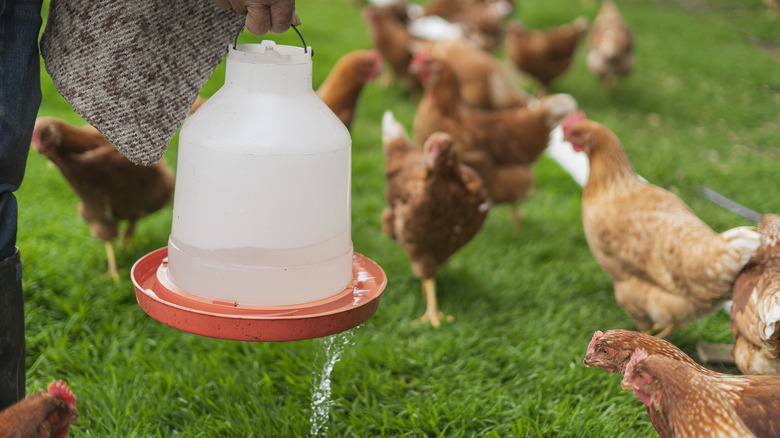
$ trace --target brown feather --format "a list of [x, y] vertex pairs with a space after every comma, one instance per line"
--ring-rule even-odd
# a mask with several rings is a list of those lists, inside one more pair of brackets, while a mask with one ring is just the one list
[[28, 438], [51, 437], [64, 437], [67, 433], [70, 424], [78, 420], [78, 411], [61, 398], [53, 396], [48, 392], [40, 391], [29, 396], [0, 412], [0, 438]]
[[760, 219], [758, 229], [761, 240], [761, 244], [754, 257], [744, 268], [736, 279], [733, 288], [733, 304], [731, 314], [731, 330], [736, 343], [732, 353], [738, 367], [744, 374], [765, 374], [780, 375], [780, 267], [780, 216], [768, 213]]
[[398, 139], [386, 143], [387, 168], [386, 173], [388, 184], [386, 192], [387, 206], [383, 215], [383, 228], [387, 234], [396, 240], [410, 258], [414, 274], [419, 278], [433, 278], [438, 268], [455, 252], [473, 238], [482, 225], [487, 214], [487, 194], [478, 175], [472, 169], [460, 164], [455, 150], [447, 157], [440, 157], [432, 166], [428, 164], [429, 149], [434, 142], [446, 143], [445, 148], [451, 148], [451, 140], [447, 134], [440, 133], [430, 136], [423, 153], [410, 144]]
[[716, 383], [711, 376], [699, 372], [685, 363], [662, 355], [651, 355], [639, 361], [625, 373], [624, 383], [630, 383], [638, 397], [642, 395], [649, 397], [648, 412], [652, 411], [657, 413], [654, 427], [658, 421], [660, 428], [656, 427], [663, 438], [714, 438], [751, 437], [755, 436], [743, 421], [732, 404], [725, 390]]

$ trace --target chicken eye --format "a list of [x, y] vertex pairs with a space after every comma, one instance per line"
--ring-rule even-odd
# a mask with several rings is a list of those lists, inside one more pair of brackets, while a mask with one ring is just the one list
[[644, 380], [645, 376], [643, 372], [640, 372], [639, 375], [640, 380]]
[[609, 354], [609, 350], [606, 348], [602, 348], [601, 353], [606, 356], [610, 355]]

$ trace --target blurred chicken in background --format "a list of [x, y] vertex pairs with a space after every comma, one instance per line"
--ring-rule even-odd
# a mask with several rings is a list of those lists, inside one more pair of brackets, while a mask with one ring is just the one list
[[461, 155], [463, 162], [475, 170], [483, 179], [493, 205], [500, 203], [510, 203], [512, 207], [512, 222], [516, 231], [520, 226], [520, 218], [516, 206], [528, 196], [533, 180], [532, 166], [548, 145], [551, 131], [568, 114], [576, 110], [577, 104], [571, 96], [562, 94], [548, 96], [525, 107], [489, 111], [472, 109], [466, 106], [461, 99], [459, 81], [449, 63], [432, 57], [423, 50], [414, 56], [412, 67], [424, 82], [425, 91], [416, 112], [414, 122], [414, 136], [419, 148], [422, 140], [439, 131], [449, 133]]
[[376, 78], [382, 71], [383, 64], [381, 56], [376, 50], [362, 50], [350, 52], [341, 57], [332, 68], [325, 80], [317, 89], [317, 94], [345, 125], [350, 130], [356, 110], [358, 99], [365, 85]]
[[36, 120], [32, 141], [34, 149], [57, 166], [80, 200], [78, 208], [79, 214], [89, 225], [93, 236], [105, 242], [108, 264], [108, 274], [116, 281], [120, 280], [112, 241], [119, 235], [119, 221], [129, 221], [128, 226], [122, 237], [123, 243], [132, 243], [137, 220], [163, 208], [172, 197], [174, 186], [174, 174], [163, 160], [151, 166], [135, 165], [126, 158], [94, 128], [90, 126], [76, 127], [62, 120], [51, 117], [43, 117]]
[[580, 17], [568, 24], [543, 30], [534, 30], [528, 29], [517, 20], [510, 22], [505, 41], [505, 47], [506, 55], [516, 68], [534, 77], [541, 84], [537, 94], [546, 95], [552, 81], [569, 69], [575, 55], [580, 38], [587, 28], [587, 21], [584, 17]]
[[600, 11], [589, 30], [587, 39], [588, 45], [587, 67], [591, 73], [601, 81], [605, 91], [610, 92], [615, 85], [617, 78], [627, 76], [632, 70], [634, 65], [633, 56], [633, 33], [621, 16], [617, 7], [612, 0], [604, 0]]

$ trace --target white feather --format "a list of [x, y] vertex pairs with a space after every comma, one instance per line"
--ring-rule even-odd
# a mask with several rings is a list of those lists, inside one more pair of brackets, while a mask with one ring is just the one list
[[720, 235], [729, 242], [727, 244], [730, 252], [739, 260], [740, 266], [744, 266], [754, 255], [760, 244], [760, 235], [755, 231], [755, 227], [746, 226], [731, 228]]
[[558, 125], [551, 133], [549, 143], [545, 153], [558, 163], [580, 186], [584, 186], [587, 182], [589, 173], [589, 162], [587, 156], [584, 152], [576, 152], [568, 141], [564, 140], [564, 136], [562, 126]]
[[435, 41], [452, 40], [464, 38], [465, 34], [463, 28], [458, 24], [452, 23], [441, 17], [437, 16], [423, 16], [411, 21], [407, 26], [407, 28], [411, 35], [416, 38]]
[[759, 302], [757, 308], [757, 313], [760, 320], [764, 326], [763, 330], [764, 339], [770, 339], [774, 334], [777, 328], [777, 324], [780, 323], [780, 290], [775, 293], [765, 296]]
[[405, 129], [394, 117], [392, 111], [386, 109], [382, 119], [382, 139], [384, 144], [387, 144], [394, 139], [399, 138], [409, 139]]

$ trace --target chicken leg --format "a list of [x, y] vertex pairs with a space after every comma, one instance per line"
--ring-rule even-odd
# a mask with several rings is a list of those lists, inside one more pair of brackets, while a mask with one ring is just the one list
[[[659, 324], [655, 324], [652, 328], [648, 333], [659, 338], [664, 338], [671, 334], [677, 327], [677, 325], [673, 323], [668, 326], [664, 327]], [[655, 332], [658, 331], [655, 335], [652, 333]]]
[[119, 249], [128, 248], [132, 248], [134, 243], [134, 238], [136, 221], [130, 220], [127, 228], [123, 234], [122, 233], [121, 239], [118, 246]]
[[424, 315], [417, 320], [417, 322], [430, 322], [433, 327], [437, 328], [441, 325], [441, 320], [444, 319], [448, 322], [451, 322], [455, 319], [451, 316], [444, 317], [443, 313], [439, 310], [436, 297], [435, 278], [424, 278], [422, 281], [422, 286], [425, 302], [426, 300], [426, 311]]
[[112, 242], [110, 240], [105, 242], [106, 254], [107, 254], [108, 268], [107, 274], [113, 278], [116, 283], [119, 283], [119, 278], [116, 260], [115, 254]]
[[522, 212], [520, 212], [519, 207], [517, 202], [512, 202], [510, 206], [511, 210], [511, 219], [514, 232], [519, 232], [521, 229], [523, 218]]

